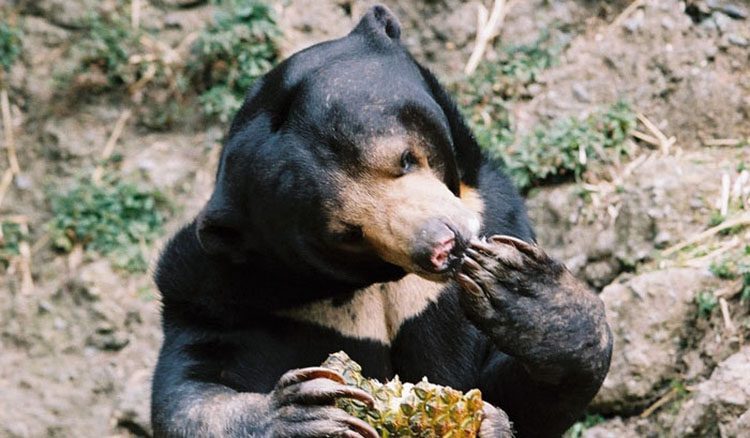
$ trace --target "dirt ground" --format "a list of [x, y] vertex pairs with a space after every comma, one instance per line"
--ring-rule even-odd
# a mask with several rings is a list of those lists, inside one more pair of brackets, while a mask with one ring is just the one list
[[[637, 129], [658, 141], [633, 140], [637, 152], [627, 160], [581, 180], [531, 190], [528, 205], [542, 245], [603, 294], [616, 340], [612, 372], [576, 436], [601, 437], [672, 436], [750, 436], [750, 351], [746, 341], [750, 328], [750, 303], [740, 300], [741, 280], [717, 278], [708, 268], [750, 241], [750, 228], [741, 226], [730, 233], [712, 233], [692, 243], [693, 252], [670, 249], [708, 230], [723, 198], [731, 196], [733, 208], [725, 220], [748, 224], [750, 186], [744, 164], [750, 165], [750, 2], [650, 0], [602, 2], [590, 0], [512, 1], [498, 40], [504, 44], [530, 43], [550, 29], [561, 47], [559, 57], [511, 106], [516, 130], [523, 133], [551, 119], [584, 115], [620, 99], [627, 99], [652, 127], [640, 122]], [[0, 436], [149, 436], [149, 389], [160, 340], [158, 294], [148, 273], [128, 273], [114, 267], [108, 258], [78, 248], [65, 255], [52, 249], [46, 225], [52, 215], [47, 194], [51, 188], [68, 187], [77, 175], [93, 171], [118, 119], [133, 103], [105, 94], [77, 100], [62, 100], [55, 75], [68, 61], [66, 48], [96, 0], [20, 2], [23, 54], [8, 76], [12, 126], [21, 170], [0, 205], [0, 218], [15, 218], [29, 227], [29, 255], [13, 260], [0, 276]], [[152, 263], [165, 239], [198, 211], [209, 195], [224, 126], [217, 124], [183, 124], [166, 131], [155, 131], [127, 122], [114, 147], [122, 159], [117, 172], [161, 190], [176, 206], [161, 239], [148, 247]], [[463, 81], [463, 68], [474, 46], [478, 3], [452, 0], [383, 0], [402, 19], [404, 44], [446, 82]], [[313, 43], [345, 34], [371, 2], [354, 0], [281, 0], [272, 2], [283, 34], [281, 53], [286, 56]], [[211, 19], [212, 7], [208, 2], [179, 0], [143, 1], [142, 21], [176, 40]], [[700, 316], [695, 297], [706, 290], [720, 299], [708, 315]], [[499, 48], [490, 48], [483, 62], [497, 62]], [[8, 168], [3, 150], [0, 175]]]

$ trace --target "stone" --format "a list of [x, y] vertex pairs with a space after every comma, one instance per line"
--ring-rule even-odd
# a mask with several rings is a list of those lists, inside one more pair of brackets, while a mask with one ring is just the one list
[[52, 23], [65, 28], [70, 28], [79, 29], [88, 27], [92, 12], [96, 11], [100, 4], [100, 0], [79, 0], [75, 1], [65, 0], [41, 0], [32, 3], [34, 8]]
[[746, 38], [742, 36], [735, 34], [729, 34], [727, 37], [728, 42], [734, 45], [741, 47], [746, 47], [750, 46], [750, 41]]
[[122, 392], [118, 396], [115, 405], [113, 416], [116, 426], [121, 429], [125, 429], [133, 435], [138, 436], [151, 436], [152, 432], [151, 427], [150, 414], [151, 379], [152, 371], [150, 368], [145, 368], [136, 371], [128, 378]]
[[740, 351], [734, 354], [718, 365], [708, 380], [698, 384], [690, 399], [683, 404], [675, 419], [673, 428], [671, 432], [671, 437], [702, 437], [707, 436], [742, 437], [749, 429], [744, 427], [749, 423], [750, 395], [750, 346], [744, 346]]
[[606, 422], [594, 426], [583, 431], [581, 438], [641, 438], [643, 435], [637, 431], [634, 424], [624, 421], [618, 417]]
[[605, 288], [600, 295], [605, 305], [614, 340], [614, 349], [610, 371], [599, 393], [593, 403], [593, 409], [605, 413], [629, 413], [644, 407], [650, 402], [654, 390], [665, 381], [676, 375], [680, 341], [685, 335], [685, 321], [693, 317], [696, 310], [693, 301], [696, 294], [715, 280], [706, 270], [692, 268], [670, 268], [663, 270], [640, 274], [621, 284], [615, 283]]

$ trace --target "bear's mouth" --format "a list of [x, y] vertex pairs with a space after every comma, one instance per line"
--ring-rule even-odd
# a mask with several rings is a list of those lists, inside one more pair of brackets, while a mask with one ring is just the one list
[[457, 232], [454, 238], [449, 241], [439, 243], [434, 248], [428, 264], [416, 265], [414, 273], [430, 280], [437, 281], [447, 281], [460, 267], [463, 256], [467, 247], [467, 241]]

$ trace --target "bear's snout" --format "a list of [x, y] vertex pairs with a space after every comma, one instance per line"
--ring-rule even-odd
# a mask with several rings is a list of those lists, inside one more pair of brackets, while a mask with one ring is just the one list
[[465, 238], [444, 220], [434, 218], [427, 221], [424, 226], [420, 229], [414, 242], [413, 257], [414, 262], [425, 272], [438, 274], [443, 273], [451, 269], [457, 264], [460, 259], [461, 253], [465, 247]]

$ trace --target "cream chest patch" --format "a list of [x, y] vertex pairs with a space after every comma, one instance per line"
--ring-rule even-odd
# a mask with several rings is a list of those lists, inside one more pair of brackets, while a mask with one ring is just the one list
[[350, 301], [341, 305], [333, 305], [333, 299], [323, 300], [280, 312], [281, 316], [333, 329], [347, 337], [372, 340], [388, 345], [392, 342], [402, 324], [409, 319], [420, 314], [432, 303], [436, 302], [446, 285], [426, 280], [411, 274], [396, 282], [375, 284], [367, 288], [356, 291]]

